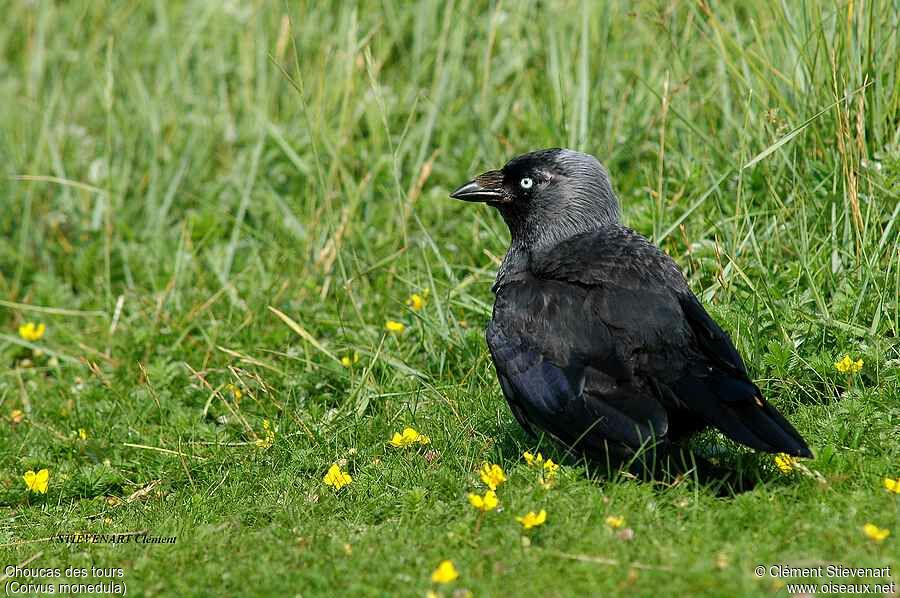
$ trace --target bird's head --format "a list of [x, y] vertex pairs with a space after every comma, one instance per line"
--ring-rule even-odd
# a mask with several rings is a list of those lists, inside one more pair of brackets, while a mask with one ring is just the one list
[[618, 204], [605, 169], [595, 157], [571, 150], [555, 148], [528, 153], [510, 160], [502, 169], [485, 172], [454, 191], [450, 196], [461, 200], [486, 203], [499, 211], [508, 225], [514, 242], [522, 243], [531, 249], [553, 246], [560, 241], [580, 233], [618, 222], [619, 218]]

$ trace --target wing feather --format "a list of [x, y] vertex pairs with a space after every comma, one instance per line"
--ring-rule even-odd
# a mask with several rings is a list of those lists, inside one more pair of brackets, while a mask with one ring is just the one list
[[614, 444], [618, 451], [632, 452], [652, 438], [665, 441], [668, 435], [681, 436], [683, 431], [668, 429], [672, 420], [689, 431], [707, 424], [716, 426], [732, 439], [759, 450], [806, 456], [811, 454], [801, 436], [761, 395], [729, 337], [704, 310], [672, 260], [640, 235], [623, 227], [612, 227], [564, 241], [549, 253], [532, 258], [530, 271], [497, 288], [497, 299], [487, 337], [502, 389], [518, 421], [530, 431], [533, 426], [570, 445], [579, 443], [587, 452]]

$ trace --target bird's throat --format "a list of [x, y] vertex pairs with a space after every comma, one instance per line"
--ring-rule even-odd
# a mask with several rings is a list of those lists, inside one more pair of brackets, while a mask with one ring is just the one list
[[504, 285], [521, 279], [526, 276], [530, 260], [530, 253], [521, 242], [513, 240], [499, 267], [495, 281], [492, 290], [495, 293]]

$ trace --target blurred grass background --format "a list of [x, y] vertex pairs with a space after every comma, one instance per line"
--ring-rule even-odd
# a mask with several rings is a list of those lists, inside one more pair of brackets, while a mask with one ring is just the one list
[[[890, 1], [702, 2], [227, 2], [13, 2], [0, 29], [0, 160], [0, 427], [0, 565], [39, 556], [32, 566], [124, 566], [129, 590], [140, 594], [283, 593], [423, 594], [439, 560], [453, 558], [462, 577], [443, 593], [467, 589], [478, 595], [617, 593], [768, 593], [781, 590], [777, 580], [752, 574], [756, 564], [804, 561], [880, 566], [897, 561], [896, 538], [874, 545], [859, 529], [870, 520], [897, 533], [897, 500], [881, 488], [881, 477], [898, 474], [900, 428], [898, 215], [900, 211], [900, 78], [897, 4]], [[681, 264], [694, 290], [733, 337], [764, 392], [811, 442], [815, 475], [780, 476], [767, 456], [752, 456], [728, 444], [733, 458], [771, 474], [763, 488], [723, 501], [689, 483], [674, 488], [591, 480], [573, 463], [549, 493], [536, 486], [518, 456], [530, 445], [503, 403], [481, 334], [493, 301], [489, 288], [508, 236], [496, 214], [446, 199], [451, 188], [519, 153], [562, 145], [594, 154], [609, 168], [628, 224], [656, 241]], [[464, 494], [478, 487], [476, 470], [484, 459], [503, 464], [511, 479], [500, 492], [504, 513], [490, 513], [479, 530]], [[82, 530], [138, 531], [180, 538], [174, 546], [68, 546], [32, 541]], [[408, 424], [432, 437], [431, 453], [389, 451], [385, 441]], [[524, 549], [513, 516], [543, 506], [549, 521]], [[320, 480], [334, 461], [345, 463], [355, 482], [335, 495]], [[45, 466], [52, 471], [47, 495], [27, 495], [21, 474]], [[602, 523], [607, 515], [624, 515], [636, 538], [620, 541]], [[25, 321], [46, 323], [45, 337], [30, 343], [15, 333]], [[848, 378], [833, 367], [846, 354], [865, 360], [862, 372]], [[273, 447], [257, 448], [265, 418], [277, 429]], [[405, 300], [427, 290], [427, 306], [412, 311]], [[389, 318], [407, 326], [400, 335], [384, 331]], [[571, 558], [576, 554], [612, 559], [615, 565]]]

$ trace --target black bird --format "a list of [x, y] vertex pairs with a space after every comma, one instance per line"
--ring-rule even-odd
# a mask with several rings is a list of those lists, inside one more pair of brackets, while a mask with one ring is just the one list
[[537, 151], [512, 159], [502, 169], [486, 172], [452, 192], [451, 198], [484, 203], [498, 210], [511, 231], [511, 242], [492, 288], [496, 298], [486, 337], [503, 393], [517, 421], [532, 435], [543, 431], [574, 454], [614, 469], [624, 465], [654, 476], [662, 462], [669, 473], [680, 470], [672, 457], [679, 454], [683, 470], [703, 460], [681, 451], [676, 443], [711, 425], [732, 439], [759, 451], [812, 458], [806, 442], [784, 417], [763, 398], [728, 335], [711, 318], [691, 290], [675, 262], [644, 237], [621, 224], [618, 204], [605, 169], [593, 156], [559, 148]]

